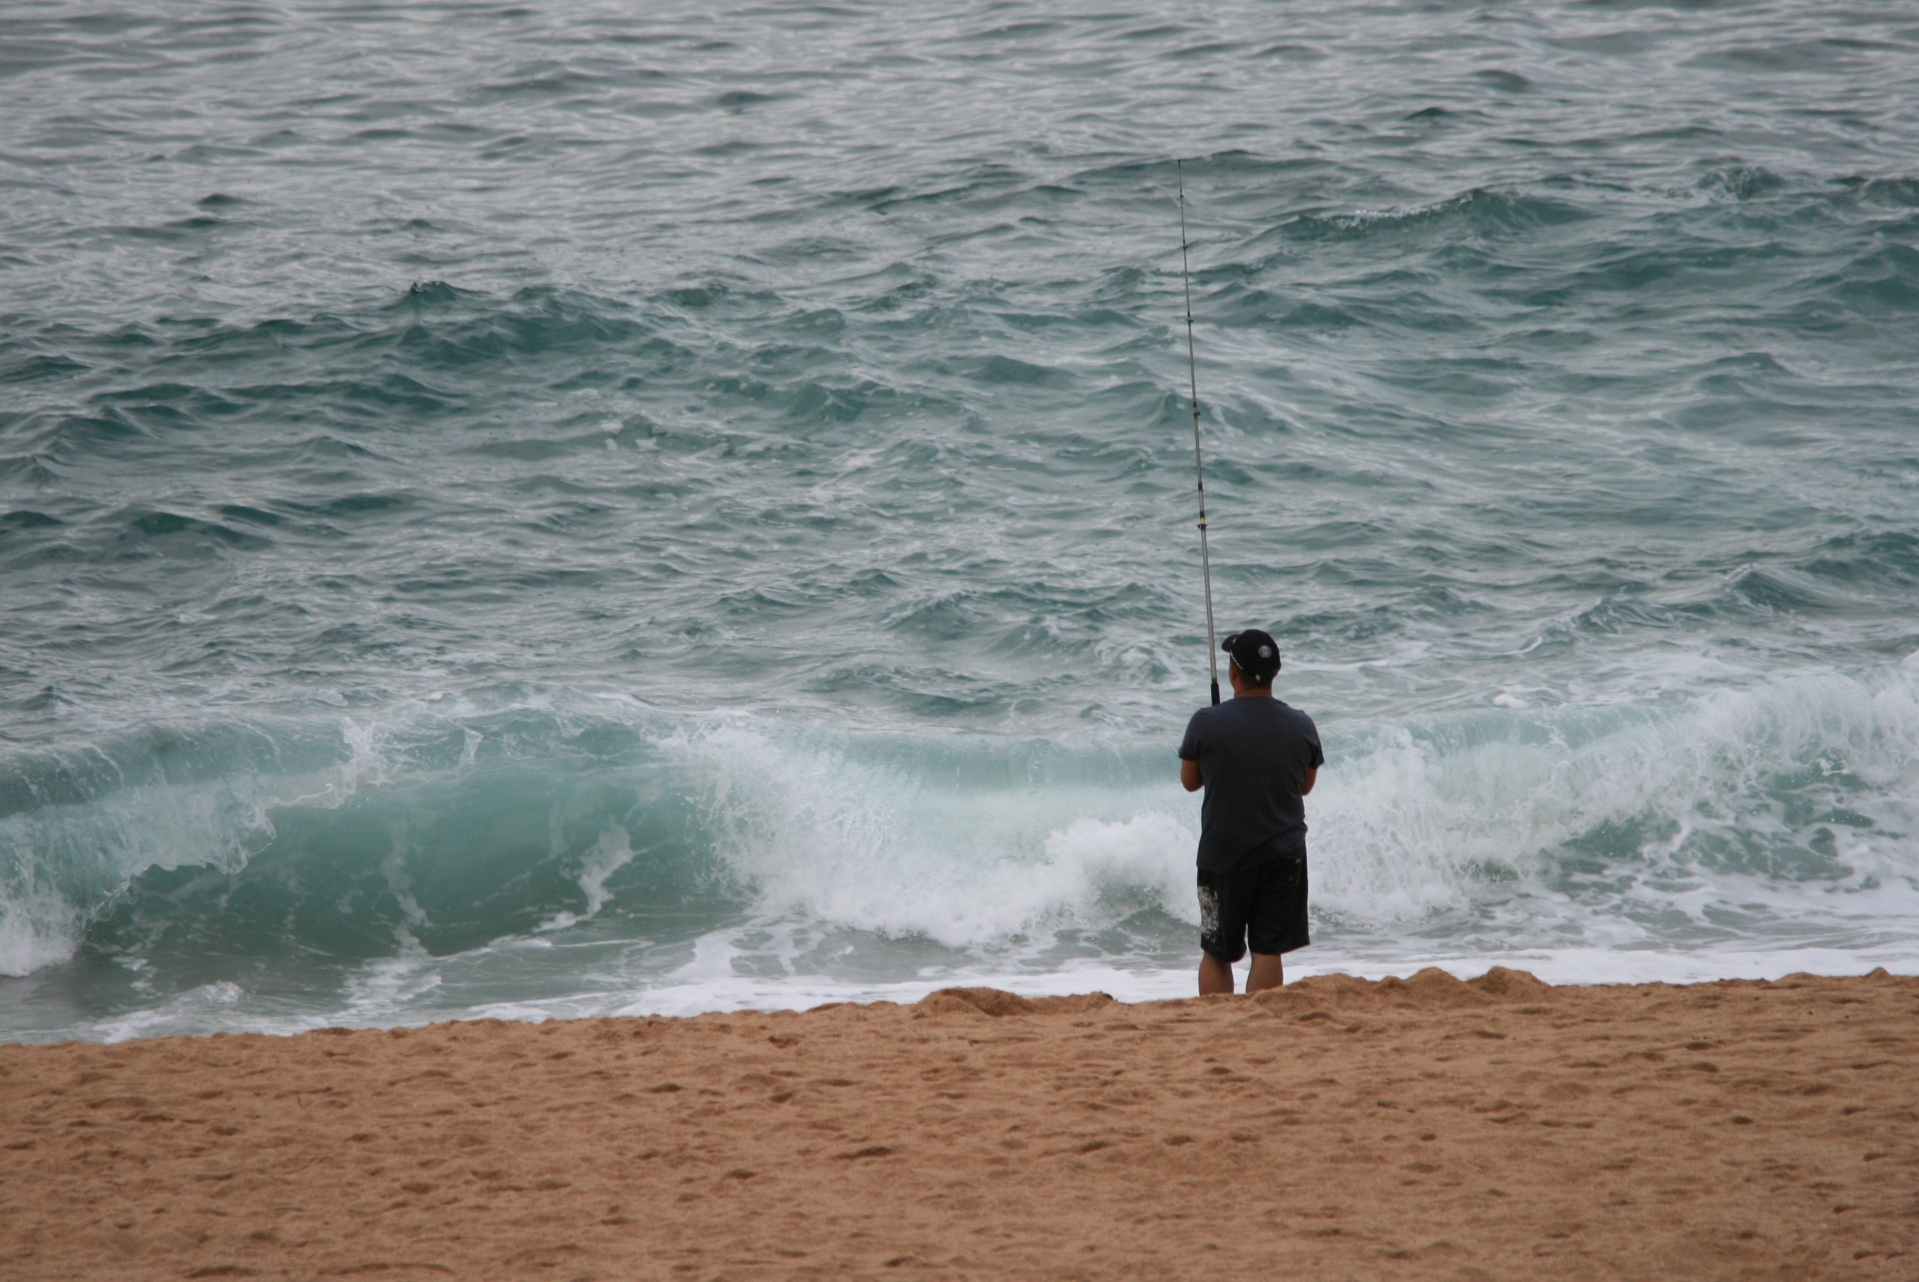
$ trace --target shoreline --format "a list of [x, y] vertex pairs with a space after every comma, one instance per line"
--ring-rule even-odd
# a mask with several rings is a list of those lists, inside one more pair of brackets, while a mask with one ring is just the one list
[[1433, 968], [1401, 981], [1315, 975], [1261, 995], [1119, 1003], [1101, 994], [1029, 999], [990, 989], [943, 989], [916, 1003], [527, 1023], [480, 1020], [391, 1029], [0, 1045], [0, 1266], [17, 1277], [344, 1276], [511, 1278], [1176, 1277], [1224, 1268], [1339, 1278], [1911, 1278], [1919, 1250], [1919, 978], [1890, 975], [1552, 987], [1526, 973], [1499, 968], [1468, 982]]
[[[801, 1012], [832, 1004], [912, 1004], [945, 987], [993, 987], [1036, 999], [1101, 990], [1130, 1005], [1195, 996], [1192, 965], [1158, 971], [1078, 964], [1047, 972], [970, 972], [929, 980], [805, 984], [747, 976], [632, 989], [580, 992], [560, 997], [520, 996], [464, 1007], [362, 1011], [347, 1006], [326, 1014], [233, 1015], [225, 1004], [210, 1018], [202, 1005], [185, 1010], [205, 989], [179, 993], [162, 1005], [76, 1019], [64, 1025], [25, 1023], [0, 1030], [0, 1044], [53, 1045], [75, 1040], [111, 1044], [160, 1038], [250, 1034], [291, 1037], [330, 1027], [360, 1029], [414, 1028], [495, 1018], [513, 1022], [574, 1021], [601, 1018], [694, 1018], [702, 1015]], [[1357, 955], [1288, 958], [1287, 986], [1340, 974], [1375, 982], [1405, 976], [1411, 969], [1437, 969], [1467, 981], [1497, 967], [1525, 972], [1557, 987], [1583, 988], [1655, 984], [1689, 986], [1726, 981], [1780, 981], [1794, 976], [1847, 977], [1870, 968], [1919, 977], [1919, 958], [1899, 949], [1858, 950], [1818, 949], [1727, 951], [1701, 954], [1586, 948], [1543, 954], [1536, 951], [1451, 955], [1435, 951], [1415, 960]], [[40, 971], [26, 976], [0, 976], [0, 996], [9, 984], [29, 986], [45, 978]]]

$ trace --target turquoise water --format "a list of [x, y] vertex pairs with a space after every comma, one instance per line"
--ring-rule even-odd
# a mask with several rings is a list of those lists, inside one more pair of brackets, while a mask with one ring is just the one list
[[1316, 936], [1294, 973], [1520, 964], [1556, 981], [1919, 968], [1919, 21], [1900, 5], [1710, 4], [1053, 6], [796, 3], [648, 7], [546, 1], [515, 5], [25, 3], [0, 14], [0, 1021], [9, 1040], [905, 998], [951, 981], [1148, 997], [1191, 988], [1196, 801], [1177, 789], [1173, 747], [1206, 685], [1173, 157], [1184, 157], [1217, 605], [1223, 626], [1267, 626], [1288, 655], [1279, 693], [1318, 717], [1330, 760], [1311, 803]]

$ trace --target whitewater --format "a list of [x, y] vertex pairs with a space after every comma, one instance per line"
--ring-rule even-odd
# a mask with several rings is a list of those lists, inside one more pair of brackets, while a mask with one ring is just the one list
[[1736, 5], [795, 3], [157, 3], [126, 11], [48, 0], [0, 13], [0, 1039], [23, 1041], [904, 1000], [952, 983], [1145, 998], [1193, 991], [1197, 801], [1177, 786], [1179, 734], [1207, 688], [1173, 159], [1184, 158], [1215, 594], [1223, 628], [1267, 627], [1286, 653], [1276, 693], [1316, 717], [1329, 759], [1309, 804], [1314, 937], [1289, 974], [1523, 967], [1558, 983], [1919, 970], [1919, 23], [1897, 6], [1764, 2]]

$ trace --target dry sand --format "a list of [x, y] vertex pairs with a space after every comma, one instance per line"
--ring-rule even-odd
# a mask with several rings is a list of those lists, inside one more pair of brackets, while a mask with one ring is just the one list
[[483, 1022], [408, 1029], [0, 1048], [0, 1278], [15, 1280], [215, 1277], [704, 1278], [1576, 1279], [1919, 1279], [1919, 980], [1902, 976], [1558, 989], [1508, 970], [1465, 984], [1432, 970], [1405, 982], [1312, 978], [1274, 994], [1125, 1006], [1097, 996], [1029, 1002], [990, 990], [950, 990], [916, 1005], [522, 1025]]

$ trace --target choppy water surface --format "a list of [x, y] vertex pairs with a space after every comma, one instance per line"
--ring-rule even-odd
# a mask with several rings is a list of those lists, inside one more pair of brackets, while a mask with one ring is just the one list
[[1195, 801], [1177, 790], [1173, 747], [1205, 684], [1172, 157], [1184, 156], [1221, 621], [1271, 627], [1289, 656], [1280, 693], [1318, 716], [1330, 761], [1311, 806], [1317, 940], [1295, 971], [1521, 964], [1559, 981], [1919, 967], [1919, 20], [1899, 5], [1481, 5], [595, 4], [22, 4], [0, 15], [0, 964], [1, 1038], [24, 1039], [908, 997], [947, 981], [1161, 996], [1190, 987]]

